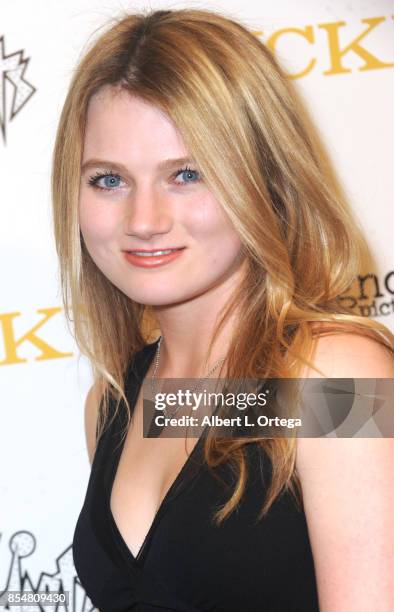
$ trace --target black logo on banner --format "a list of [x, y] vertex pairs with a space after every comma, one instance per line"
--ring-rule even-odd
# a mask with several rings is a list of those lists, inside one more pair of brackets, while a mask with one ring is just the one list
[[354, 310], [355, 314], [368, 317], [382, 317], [394, 314], [394, 270], [389, 270], [387, 273], [378, 275], [371, 272], [357, 277], [348, 295], [341, 296], [341, 301]]
[[36, 90], [25, 78], [25, 74], [30, 58], [23, 58], [23, 49], [7, 55], [6, 56], [4, 35], [0, 39], [0, 126], [3, 138], [4, 144], [6, 144], [6, 133], [7, 123], [13, 120], [31, 97]]
[[[72, 545], [61, 552], [55, 560], [51, 559], [49, 564], [53, 571], [41, 571], [37, 580], [33, 579], [33, 571], [29, 566], [29, 562], [36, 549], [36, 537], [28, 530], [22, 530], [14, 533], [6, 540], [1, 532], [0, 537], [3, 558], [6, 562], [7, 548], [9, 557], [8, 566], [0, 568], [5, 580], [0, 586], [0, 610], [32, 610], [39, 612], [62, 610], [68, 610], [68, 612], [92, 612], [96, 609], [90, 600], [80, 582], [73, 564]], [[35, 595], [46, 592], [50, 594], [53, 603], [42, 604], [43, 600]], [[68, 605], [54, 603], [63, 601], [60, 595], [66, 592], [68, 596]], [[21, 606], [15, 606], [17, 596]], [[5, 601], [14, 603], [4, 606]], [[28, 602], [32, 602], [29, 607]]]

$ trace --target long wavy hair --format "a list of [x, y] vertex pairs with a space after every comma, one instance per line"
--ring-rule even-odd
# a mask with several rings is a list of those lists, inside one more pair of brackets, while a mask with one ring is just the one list
[[[67, 320], [81, 353], [88, 357], [102, 392], [98, 423], [98, 440], [106, 425], [110, 398], [116, 399], [116, 409], [127, 409], [129, 425], [131, 413], [124, 386], [125, 373], [133, 355], [147, 344], [153, 332], [151, 308], [134, 302], [111, 283], [93, 262], [84, 244], [78, 221], [79, 186], [88, 101], [101, 87], [109, 85], [131, 93], [163, 110], [174, 121], [210, 188], [227, 213], [242, 241], [248, 265], [242, 284], [236, 288], [211, 339], [208, 354], [222, 325], [237, 307], [239, 314], [227, 358], [227, 378], [297, 377], [304, 365], [314, 366], [311, 360], [315, 335], [347, 330], [372, 337], [393, 352], [392, 332], [378, 322], [352, 314], [341, 299], [359, 273], [368, 247], [337, 183], [329, 161], [298, 94], [271, 52], [246, 26], [225, 15], [206, 10], [182, 9], [123, 15], [113, 21], [86, 50], [72, 78], [59, 123], [53, 157], [52, 186], [54, 232], [59, 259], [62, 296]], [[265, 515], [276, 498], [287, 489], [302, 506], [302, 492], [295, 464], [296, 438], [209, 438], [204, 443], [204, 458], [211, 468], [227, 461], [236, 475], [236, 484], [229, 499], [214, 516], [218, 524], [232, 512], [242, 498], [247, 479], [245, 444], [258, 443], [272, 462], [272, 475], [260, 517]]]

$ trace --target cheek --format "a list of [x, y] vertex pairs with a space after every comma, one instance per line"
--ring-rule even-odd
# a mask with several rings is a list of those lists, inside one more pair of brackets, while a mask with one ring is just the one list
[[95, 244], [108, 241], [113, 237], [117, 227], [118, 221], [118, 215], [115, 208], [109, 203], [98, 202], [94, 197], [82, 194], [80, 198], [79, 207], [79, 222], [81, 231], [87, 246], [90, 244]]
[[230, 256], [237, 253], [241, 247], [241, 241], [236, 231], [222, 208], [214, 198], [208, 196], [203, 199], [190, 208], [191, 212], [189, 218], [191, 232], [200, 243], [210, 246], [210, 253], [216, 257], [218, 254]]

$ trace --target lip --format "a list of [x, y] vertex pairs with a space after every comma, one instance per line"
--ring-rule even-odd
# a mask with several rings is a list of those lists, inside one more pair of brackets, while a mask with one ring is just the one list
[[[185, 249], [185, 247], [166, 247], [168, 248], [154, 249], [150, 250], [144, 249], [136, 249], [132, 251], [124, 251], [124, 256], [127, 262], [135, 266], [147, 268], [156, 267], [166, 264], [170, 263], [181, 255]], [[136, 252], [152, 253], [158, 250], [167, 250], [171, 248], [172, 249], [178, 249], [173, 252], [166, 255], [161, 255], [145, 257], [134, 254]]]

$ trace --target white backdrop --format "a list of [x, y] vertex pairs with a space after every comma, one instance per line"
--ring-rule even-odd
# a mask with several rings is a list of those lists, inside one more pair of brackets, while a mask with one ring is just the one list
[[66, 326], [61, 306], [56, 256], [52, 234], [50, 204], [50, 166], [56, 126], [72, 71], [94, 31], [121, 10], [194, 7], [223, 11], [251, 28], [264, 42], [275, 43], [275, 52], [289, 73], [304, 73], [295, 80], [314, 117], [350, 201], [367, 234], [378, 264], [376, 276], [359, 280], [354, 306], [355, 312], [371, 316], [394, 329], [393, 159], [394, 125], [393, 121], [394, 65], [394, 6], [390, 0], [275, 0], [224, 0], [220, 2], [123, 2], [112, 0], [34, 0], [2, 0], [0, 10], [0, 241], [1, 290], [0, 325], [1, 440], [0, 445], [0, 595], [4, 589], [24, 590], [58, 589], [60, 578], [73, 599], [68, 610], [79, 611], [91, 609], [76, 576], [71, 557], [72, 534], [83, 502], [90, 469], [86, 452], [83, 423], [83, 405], [91, 380], [90, 366], [78, 353]]

